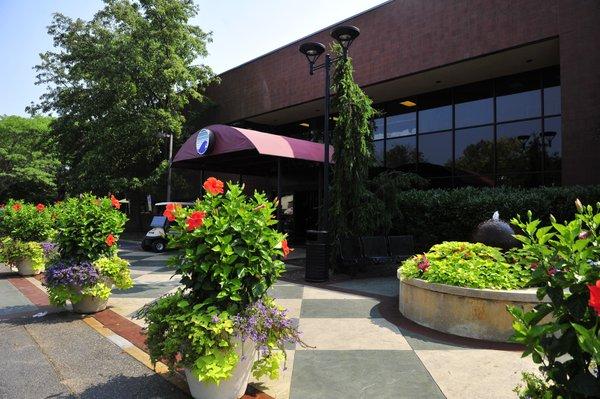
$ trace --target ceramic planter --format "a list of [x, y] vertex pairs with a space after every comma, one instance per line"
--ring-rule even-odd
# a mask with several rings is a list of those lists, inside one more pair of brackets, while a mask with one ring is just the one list
[[29, 258], [25, 258], [20, 260], [16, 263], [17, 270], [18, 268], [18, 273], [22, 276], [32, 276], [40, 273], [42, 271], [34, 271], [33, 267], [33, 263], [31, 259]]
[[219, 385], [212, 383], [206, 383], [197, 379], [189, 369], [185, 368], [185, 373], [192, 398], [199, 399], [238, 399], [242, 397], [246, 390], [255, 356], [256, 348], [254, 342], [250, 340], [246, 340], [243, 345], [238, 345], [236, 351], [240, 359], [240, 361], [234, 369], [231, 377], [220, 382]]
[[71, 304], [75, 313], [87, 314], [94, 313], [101, 311], [105, 309], [107, 305], [108, 299], [102, 299], [97, 297], [91, 296], [84, 296], [82, 300], [76, 303]]

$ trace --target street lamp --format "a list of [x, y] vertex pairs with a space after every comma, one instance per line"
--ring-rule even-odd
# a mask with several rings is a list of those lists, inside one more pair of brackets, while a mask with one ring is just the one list
[[326, 48], [324, 45], [318, 42], [307, 42], [300, 45], [299, 51], [306, 56], [309, 63], [309, 74], [313, 75], [315, 70], [321, 69], [325, 69], [324, 124], [324, 149], [323, 172], [323, 205], [320, 223], [319, 230], [324, 231], [328, 231], [329, 185], [329, 123], [330, 101], [330, 70], [332, 63], [336, 62], [341, 59], [345, 59], [349, 48], [352, 43], [360, 34], [360, 30], [353, 26], [346, 25], [335, 27], [330, 33], [331, 37], [341, 45], [343, 52], [342, 56], [338, 57], [332, 59], [328, 52], [325, 56], [325, 62], [319, 65], [315, 65], [320, 56], [325, 52]]
[[157, 136], [163, 138], [169, 138], [169, 156], [168, 160], [169, 164], [168, 164], [167, 187], [167, 197], [166, 201], [169, 202], [171, 201], [171, 175], [172, 169], [173, 147], [173, 134], [171, 133], [161, 132], [157, 134]]

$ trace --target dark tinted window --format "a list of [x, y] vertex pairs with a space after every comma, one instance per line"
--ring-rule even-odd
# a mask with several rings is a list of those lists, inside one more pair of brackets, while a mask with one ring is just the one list
[[383, 129], [385, 128], [384, 123], [384, 118], [378, 118], [373, 121], [373, 139], [376, 140], [383, 139], [384, 137], [385, 130]]
[[455, 97], [455, 127], [458, 128], [493, 123], [493, 90], [491, 82], [485, 82], [463, 86], [455, 89], [454, 95]]
[[402, 166], [415, 165], [416, 159], [416, 136], [411, 136], [409, 137], [398, 138], [387, 141], [386, 162], [386, 167], [391, 168], [397, 168]]
[[551, 118], [546, 118], [544, 122], [545, 134], [544, 132], [545, 158], [545, 170], [553, 170], [560, 171], [561, 167], [562, 149], [562, 140], [561, 117], [553, 117]]
[[417, 104], [419, 108], [419, 132], [429, 132], [450, 129], [452, 128], [452, 118], [451, 93], [449, 90], [445, 90], [425, 95], [419, 96]]
[[541, 102], [540, 79], [539, 73], [527, 73], [523, 74], [502, 78], [496, 80], [497, 110], [497, 120], [498, 122], [537, 117], [541, 115]]
[[387, 138], [399, 137], [416, 134], [416, 112], [410, 112], [408, 113], [400, 114], [387, 117]]
[[376, 166], [383, 166], [384, 160], [384, 140], [378, 140], [373, 142], [374, 149], [375, 165]]
[[452, 176], [452, 132], [424, 134], [419, 135], [419, 171], [425, 171], [425, 169], [430, 169], [427, 174], [430, 176]]
[[552, 87], [544, 88], [544, 115], [556, 115], [561, 113], [561, 97], [560, 99], [561, 93], [560, 86], [556, 86]]
[[493, 135], [494, 133], [493, 126], [485, 126], [473, 128], [457, 130], [455, 134], [455, 173], [459, 175], [484, 174], [491, 174], [493, 171]]

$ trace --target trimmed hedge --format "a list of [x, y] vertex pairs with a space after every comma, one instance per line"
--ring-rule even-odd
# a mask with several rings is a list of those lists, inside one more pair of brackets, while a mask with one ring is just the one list
[[566, 187], [543, 187], [527, 189], [515, 188], [463, 188], [448, 190], [410, 190], [397, 193], [397, 211], [391, 216], [393, 221], [389, 234], [412, 234], [415, 238], [417, 249], [423, 251], [435, 244], [445, 241], [469, 241], [476, 226], [481, 222], [491, 218], [494, 211], [499, 211], [501, 219], [508, 221], [518, 214], [525, 215], [529, 209], [539, 218], [547, 222], [550, 214], [554, 215], [558, 221], [572, 220], [575, 209], [574, 201], [578, 198], [585, 204], [594, 204], [600, 201], [600, 186], [570, 186]]

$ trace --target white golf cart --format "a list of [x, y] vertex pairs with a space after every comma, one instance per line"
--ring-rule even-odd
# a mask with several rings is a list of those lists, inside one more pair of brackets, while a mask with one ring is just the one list
[[150, 229], [146, 234], [141, 244], [142, 248], [147, 251], [153, 251], [159, 253], [165, 252], [167, 248], [169, 229], [169, 222], [165, 216], [162, 215], [168, 204], [177, 204], [184, 207], [194, 205], [194, 202], [161, 202], [154, 205], [155, 211], [155, 215], [152, 219], [150, 225]]

